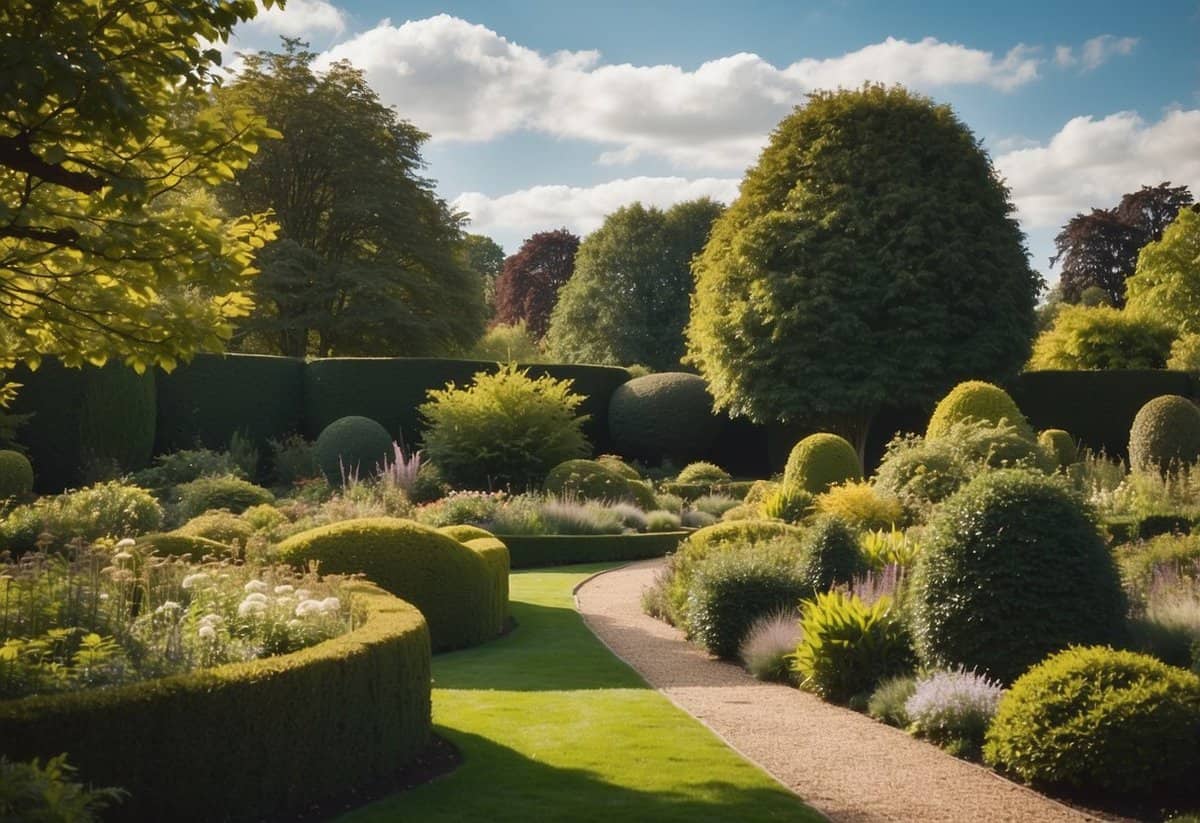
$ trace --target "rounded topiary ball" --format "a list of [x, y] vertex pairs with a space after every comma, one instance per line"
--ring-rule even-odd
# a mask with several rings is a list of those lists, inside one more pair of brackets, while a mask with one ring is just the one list
[[1030, 782], [1124, 796], [1152, 797], [1188, 787], [1200, 766], [1200, 677], [1146, 655], [1103, 647], [1069, 648], [1035, 666], [1018, 679], [1001, 700], [986, 737], [984, 756], [988, 763]]
[[1078, 455], [1078, 449], [1074, 439], [1067, 431], [1060, 429], [1048, 429], [1041, 432], [1038, 436], [1038, 443], [1048, 454], [1052, 456], [1059, 468], [1064, 468], [1076, 462]]
[[622, 455], [653, 461], [669, 458], [677, 462], [685, 462], [706, 453], [718, 434], [721, 420], [713, 414], [713, 400], [703, 379], [693, 374], [669, 372], [648, 375], [628, 381], [613, 393], [609, 407], [609, 430], [614, 445]]
[[783, 482], [785, 486], [802, 488], [812, 494], [819, 494], [825, 491], [832, 485], [850, 480], [862, 480], [862, 469], [857, 452], [851, 444], [840, 436], [829, 433], [817, 433], [803, 439], [793, 447], [786, 465]]
[[630, 496], [629, 481], [616, 472], [592, 460], [577, 459], [562, 462], [552, 468], [546, 477], [544, 485], [547, 492], [561, 496], [576, 496], [586, 500], [603, 500], [616, 501], [626, 499]]
[[801, 546], [801, 570], [804, 578], [815, 592], [826, 592], [837, 583], [849, 584], [857, 577], [866, 574], [868, 570], [859, 546], [859, 533], [844, 520], [836, 516], [824, 515], [817, 518], [805, 533]]
[[29, 460], [21, 453], [11, 450], [0, 450], [0, 499], [10, 499], [24, 496], [31, 492], [34, 480], [33, 469]]
[[1135, 417], [1130, 431], [1129, 454], [1132, 467], [1141, 470], [1164, 470], [1175, 464], [1192, 464], [1200, 457], [1200, 409], [1190, 400], [1178, 395], [1165, 395], [1152, 399], [1140, 409]]
[[1016, 404], [1006, 391], [992, 384], [981, 381], [968, 381], [959, 384], [937, 404], [927, 427], [926, 437], [931, 439], [947, 435], [954, 425], [968, 420], [985, 421], [998, 424], [1003, 420], [1016, 427], [1019, 435], [1033, 441], [1034, 435], [1032, 429]]
[[1008, 684], [1046, 656], [1073, 644], [1110, 643], [1120, 638], [1124, 625], [1126, 604], [1117, 570], [1085, 503], [1059, 479], [1021, 470], [997, 470], [979, 475], [940, 506], [929, 523], [925, 548], [917, 560], [911, 597], [913, 627], [918, 652], [926, 665], [936, 668], [971, 667]]
[[317, 438], [314, 448], [317, 463], [325, 477], [332, 483], [341, 483], [343, 478], [355, 473], [365, 476], [373, 472], [382, 461], [391, 454], [393, 441], [387, 430], [380, 424], [372, 419], [360, 416], [347, 416], [336, 420], [325, 427]]
[[732, 481], [731, 475], [725, 470], [713, 463], [704, 461], [698, 461], [689, 464], [680, 471], [676, 478], [676, 483], [695, 484], [714, 484]]

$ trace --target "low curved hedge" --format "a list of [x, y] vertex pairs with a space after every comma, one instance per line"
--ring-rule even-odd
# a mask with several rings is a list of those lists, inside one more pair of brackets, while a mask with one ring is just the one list
[[682, 531], [610, 535], [497, 535], [508, 548], [513, 569], [584, 563], [635, 560], [662, 556], [674, 550], [690, 532]]
[[475, 538], [463, 541], [463, 545], [475, 552], [486, 561], [490, 573], [489, 577], [492, 588], [492, 596], [487, 605], [488, 611], [501, 626], [507, 620], [509, 600], [509, 577], [511, 565], [509, 550], [503, 542], [494, 536]]
[[138, 538], [138, 544], [148, 546], [159, 555], [173, 557], [183, 557], [194, 562], [201, 562], [206, 556], [219, 558], [234, 555], [238, 552], [234, 547], [203, 536], [176, 531], [148, 535]]
[[5, 756], [20, 761], [66, 753], [90, 784], [121, 786], [131, 795], [111, 812], [112, 819], [192, 821], [282, 819], [319, 802], [344, 796], [348, 789], [389, 778], [425, 748], [431, 731], [430, 642], [426, 622], [414, 607], [364, 582], [355, 586], [354, 598], [366, 607], [366, 622], [352, 632], [295, 653], [124, 686], [0, 702], [0, 734]]
[[472, 646], [497, 636], [503, 628], [503, 612], [490, 607], [495, 598], [492, 567], [482, 554], [432, 528], [401, 518], [382, 517], [347, 520], [304, 531], [285, 539], [276, 548], [281, 561], [300, 567], [316, 561], [323, 574], [363, 574], [371, 581], [417, 607], [427, 620], [435, 652]]

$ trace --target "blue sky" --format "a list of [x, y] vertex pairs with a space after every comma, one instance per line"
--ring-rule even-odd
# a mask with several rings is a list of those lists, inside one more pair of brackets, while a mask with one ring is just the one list
[[305, 38], [327, 59], [349, 59], [361, 67], [386, 102], [433, 136], [424, 153], [441, 195], [472, 216], [471, 230], [491, 235], [510, 253], [532, 232], [564, 225], [582, 234], [595, 228], [606, 212], [635, 199], [662, 205], [704, 194], [728, 200], [775, 124], [812, 89], [899, 81], [951, 105], [987, 148], [1012, 189], [1036, 268], [1053, 278], [1047, 259], [1057, 227], [1077, 211], [1114, 204], [1122, 192], [1168, 179], [1200, 191], [1200, 2], [1097, 3], [1011, 2], [1005, 4], [841, 2], [615, 2], [583, 4], [529, 0], [397, 3], [386, 0], [289, 0], [286, 10], [269, 12], [240, 30], [229, 50], [272, 47], [281, 33]]

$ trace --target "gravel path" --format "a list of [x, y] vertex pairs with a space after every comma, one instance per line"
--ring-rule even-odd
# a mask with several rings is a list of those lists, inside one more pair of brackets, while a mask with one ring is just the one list
[[624, 566], [586, 580], [576, 591], [576, 604], [590, 629], [615, 653], [676, 704], [710, 727], [733, 747], [835, 821], [954, 821], [1075, 821], [1100, 820], [1003, 779], [985, 769], [947, 755], [934, 746], [857, 713], [827, 704], [812, 695], [785, 686], [761, 683], [735, 665], [719, 662], [685, 641], [677, 630], [641, 613], [640, 592], [651, 583], [663, 560], [650, 560]]

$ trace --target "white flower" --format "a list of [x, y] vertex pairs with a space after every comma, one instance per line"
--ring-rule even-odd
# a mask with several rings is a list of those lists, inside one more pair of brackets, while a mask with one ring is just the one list
[[109, 594], [107, 593], [101, 593], [99, 596], [99, 600], [103, 602], [103, 601], [107, 601], [109, 598]]
[[252, 599], [253, 594], [240, 603], [238, 609], [238, 617], [258, 616], [266, 612], [267, 607], [265, 601]]
[[266, 583], [260, 580], [251, 580], [245, 584], [244, 591], [251, 593], [264, 593], [269, 590]]
[[222, 617], [215, 613], [209, 613], [201, 618], [199, 622], [200, 626], [218, 626], [224, 622]]
[[117, 562], [122, 562], [130, 559], [134, 556], [130, 552], [126, 551], [122, 551], [113, 555], [113, 560]]
[[295, 610], [296, 617], [305, 617], [311, 614], [319, 614], [323, 609], [322, 601], [307, 599], [298, 604]]
[[321, 611], [328, 613], [335, 613], [339, 611], [341, 607], [340, 599], [336, 597], [327, 597], [321, 603]]
[[184, 590], [189, 590], [201, 583], [209, 579], [209, 575], [203, 572], [198, 572], [184, 577], [182, 581], [181, 585]]
[[115, 547], [119, 549], [131, 548], [131, 547], [135, 546], [135, 540], [131, 538], [124, 538], [116, 543]]
[[155, 614], [169, 614], [181, 610], [182, 606], [178, 602], [172, 601], [167, 601], [155, 609]]
[[204, 624], [198, 628], [198, 635], [201, 640], [210, 641], [215, 641], [216, 637], [216, 630], [212, 625]]
[[244, 602], [256, 602], [266, 606], [269, 602], [269, 601], [266, 595], [260, 592], [252, 592], [244, 597]]
[[301, 601], [307, 600], [311, 598], [311, 592], [307, 589], [302, 588], [295, 591], [294, 593], [297, 599]]
[[293, 586], [284, 584], [286, 585], [277, 585], [274, 589], [274, 594], [279, 595], [285, 595], [292, 594], [295, 590]]

